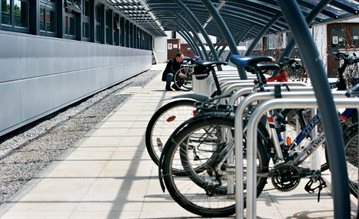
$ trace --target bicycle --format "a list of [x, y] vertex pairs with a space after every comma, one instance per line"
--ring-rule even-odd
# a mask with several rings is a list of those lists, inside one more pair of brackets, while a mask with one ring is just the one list
[[[197, 94], [189, 94], [185, 95], [178, 96], [172, 101], [164, 105], [156, 111], [150, 120], [146, 128], [145, 137], [146, 148], [150, 156], [154, 163], [158, 165], [158, 160], [164, 145], [172, 132], [178, 126], [183, 122], [189, 118], [193, 117], [193, 111], [195, 110], [194, 103], [197, 101], [204, 102], [211, 98], [205, 95]], [[221, 93], [217, 76], [214, 67], [220, 65], [224, 65], [228, 63], [224, 62], [219, 62], [215, 61], [211, 62], [207, 62], [197, 61], [195, 69], [193, 75], [201, 79], [205, 78], [212, 74], [217, 86], [217, 91], [211, 96], [214, 96]]]
[[[160, 164], [160, 176], [163, 177], [164, 182], [172, 197], [183, 207], [193, 213], [205, 216], [226, 216], [234, 213], [234, 204], [231, 200], [233, 193], [227, 193], [225, 180], [233, 178], [233, 168], [227, 159], [229, 157], [228, 152], [233, 151], [233, 118], [231, 118], [230, 113], [224, 114], [218, 112], [214, 114], [206, 114], [201, 117], [195, 117], [187, 121], [187, 125], [183, 125], [172, 134], [169, 141], [167, 141], [163, 154], [163, 160]], [[299, 168], [295, 166], [300, 164], [308, 157], [307, 152], [314, 150], [314, 146], [318, 146], [323, 139], [323, 134], [316, 138], [309, 146], [305, 147], [300, 155], [295, 157], [294, 162], [291, 155], [298, 153], [292, 148], [288, 147], [285, 154], [284, 163], [279, 159], [276, 159], [275, 153], [272, 153], [272, 149], [276, 150], [263, 124], [259, 130], [257, 150], [258, 178], [257, 191], [259, 195], [264, 187], [267, 177], [271, 177], [277, 188], [283, 191], [288, 191], [295, 188], [299, 183], [300, 178], [310, 175], [313, 180], [319, 180], [320, 173], [304, 168]], [[192, 186], [189, 187], [197, 189], [198, 195], [202, 197], [202, 202], [198, 203], [192, 198], [193, 193], [187, 194], [187, 190], [183, 190], [179, 187], [185, 183]], [[220, 201], [227, 201], [220, 207], [214, 208], [212, 201]], [[270, 158], [277, 166], [270, 170], [268, 164]], [[173, 173], [174, 169], [181, 170], [183, 174], [180, 177]], [[308, 192], [313, 192], [310, 183], [306, 187]], [[228, 138], [224, 139], [221, 133], [225, 133]], [[197, 149], [195, 154], [192, 154], [193, 148]], [[204, 155], [199, 156], [200, 148]], [[160, 181], [163, 188], [164, 188], [163, 182]], [[273, 156], [266, 156], [270, 154]]]
[[182, 65], [181, 63], [181, 68], [175, 73], [174, 78], [174, 82], [177, 87], [184, 91], [188, 91], [192, 90], [192, 75], [194, 72], [196, 64], [196, 60], [194, 59], [188, 58], [184, 58]]
[[[233, 108], [229, 107], [220, 107], [216, 104], [210, 104], [212, 100], [208, 100], [209, 105], [203, 104], [199, 105], [204, 106], [198, 110], [199, 114], [195, 117], [188, 120], [174, 131], [165, 146], [161, 156], [159, 167], [160, 182], [163, 189], [165, 185], [174, 200], [188, 211], [203, 216], [227, 216], [233, 214], [235, 210], [234, 190], [228, 192], [226, 188], [226, 180], [234, 177], [233, 164], [232, 165], [225, 161], [228, 156], [228, 151], [233, 151], [234, 134], [233, 129], [234, 125]], [[265, 170], [268, 165], [268, 161], [263, 144], [258, 154], [258, 158], [259, 168]], [[259, 195], [266, 182], [266, 177], [260, 177], [258, 187]], [[271, 57], [261, 57], [256, 61], [272, 61]], [[263, 82], [261, 77], [257, 77], [260, 85]], [[186, 185], [184, 190], [182, 190], [182, 185]], [[193, 196], [196, 191], [196, 198]], [[198, 199], [200, 202], [195, 201]]]
[[301, 63], [301, 59], [295, 58], [289, 59], [291, 58], [285, 58], [285, 61], [283, 62], [287, 62], [288, 70], [287, 68], [288, 76], [289, 80], [294, 81], [302, 81], [307, 82], [308, 78], [308, 75], [306, 70]]
[[[214, 82], [215, 80], [216, 90], [210, 97], [204, 95], [196, 94], [184, 95], [176, 97], [176, 99], [159, 108], [151, 118], [146, 128], [145, 137], [146, 148], [151, 158], [157, 166], [158, 164], [158, 160], [164, 145], [172, 131], [183, 122], [193, 116], [193, 111], [195, 110], [194, 103], [197, 102], [205, 102], [212, 98], [221, 94], [222, 92], [219, 83], [216, 71], [215, 71], [214, 67], [218, 65], [226, 65], [226, 62], [208, 62], [194, 61], [190, 60], [195, 63], [194, 74], [199, 80], [207, 78], [211, 73], [213, 77]], [[258, 64], [258, 70], [262, 72], [261, 75], [270, 70], [279, 70], [288, 65], [289, 61], [279, 64]], [[266, 80], [282, 82], [288, 81], [285, 72], [282, 71], [278, 76], [272, 76]], [[274, 61], [271, 57], [266, 61]], [[261, 81], [265, 80], [264, 75]]]

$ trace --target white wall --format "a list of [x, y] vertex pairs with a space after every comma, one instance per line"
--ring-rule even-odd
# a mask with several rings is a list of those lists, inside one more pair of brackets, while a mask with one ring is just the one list
[[154, 38], [154, 51], [155, 51], [158, 63], [162, 63], [167, 61], [167, 37], [158, 37]]
[[49, 114], [81, 99], [93, 94], [98, 91], [125, 80], [151, 68], [152, 56], [150, 50], [145, 50], [115, 46], [72, 40], [61, 39], [53, 37], [34, 36], [29, 34], [23, 34], [14, 32], [0, 31], [0, 136]]
[[313, 39], [316, 45], [320, 55], [320, 58], [322, 61], [325, 69], [327, 69], [327, 25], [317, 25], [319, 26], [314, 26], [312, 29], [312, 33]]
[[[176, 33], [176, 38], [179, 39], [180, 39], [180, 43], [184, 43], [188, 44], [188, 42], [178, 33]], [[213, 36], [209, 35], [209, 37], [212, 43], [215, 44], [217, 39], [215, 36]], [[204, 44], [206, 44], [206, 41], [201, 33], [198, 33], [199, 37]], [[170, 31], [165, 31], [165, 34], [166, 32], [168, 38], [172, 38], [172, 32]]]

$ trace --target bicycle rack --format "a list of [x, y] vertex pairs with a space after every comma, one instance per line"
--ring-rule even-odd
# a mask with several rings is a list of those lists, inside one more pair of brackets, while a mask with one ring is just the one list
[[[237, 100], [243, 96], [249, 94], [254, 94], [255, 89], [248, 87], [235, 91], [229, 99], [229, 105], [234, 105]], [[312, 87], [304, 86], [305, 87], [297, 86], [293, 86], [295, 87], [290, 87], [291, 91], [295, 92], [302, 91], [300, 92], [307, 91], [313, 91]], [[265, 91], [272, 91], [274, 90], [274, 86], [267, 86], [269, 87], [265, 87]], [[281, 86], [282, 92], [287, 91], [286, 87]], [[264, 93], [266, 92], [262, 92], [260, 93]]]
[[[249, 94], [256, 91], [256, 90], [253, 89], [253, 84], [252, 86], [245, 88], [243, 88], [236, 92], [232, 95], [229, 101], [229, 105], [232, 106], [234, 106], [235, 102], [241, 97], [244, 95]], [[234, 190], [234, 186], [233, 182], [234, 182], [232, 178], [228, 178], [228, 192], [233, 192]], [[312, 88], [307, 86], [306, 87], [291, 87], [291, 89], [296, 88], [293, 90], [299, 91], [312, 91], [312, 90]], [[274, 84], [269, 84], [267, 88], [266, 86], [266, 91], [270, 91], [274, 90], [274, 85], [279, 84], [277, 83], [272, 83]], [[232, 160], [234, 160], [234, 156], [232, 154], [228, 156], [228, 163], [232, 163]], [[282, 90], [286, 90], [286, 87], [282, 86], [281, 87]], [[238, 86], [242, 87], [243, 84], [238, 84]], [[310, 95], [314, 95], [313, 92], [311, 92]], [[297, 86], [301, 85], [302, 86], [302, 84], [297, 85]], [[344, 96], [345, 94], [343, 93], [342, 95]], [[270, 96], [273, 97], [274, 94]], [[271, 93], [266, 93], [269, 94]]]
[[[235, 148], [237, 148], [235, 152], [236, 162], [235, 160], [236, 172], [236, 194], [239, 194], [239, 198], [237, 199], [236, 210], [238, 216], [240, 214], [237, 212], [244, 212], [244, 208], [242, 200], [243, 200], [243, 180], [242, 182], [243, 176], [243, 135], [240, 133], [243, 133], [243, 114], [245, 109], [253, 102], [262, 100], [262, 101], [271, 99], [275, 98], [273, 93], [265, 93], [256, 93], [246, 97], [240, 103], [237, 108], [235, 116], [235, 144], [236, 144]], [[282, 98], [294, 98], [292, 97], [301, 98], [305, 98], [314, 97], [314, 91], [302, 91], [300, 92], [282, 92]], [[332, 93], [336, 97], [341, 97], [345, 98], [345, 91], [336, 91]], [[242, 92], [248, 91], [250, 89], [243, 89]], [[231, 101], [237, 101], [234, 97]], [[305, 86], [300, 88], [306, 88]]]
[[[303, 82], [270, 82], [266, 84], [265, 87], [277, 85], [283, 85], [285, 84], [289, 86], [298, 86], [309, 87], [308, 84], [307, 84]], [[227, 84], [226, 87], [224, 87], [222, 91], [225, 93], [229, 92], [228, 93], [233, 91], [238, 90], [237, 84], [235, 83], [231, 83], [233, 84]], [[252, 85], [253, 88], [255, 86], [253, 82]]]
[[[266, 101], [260, 104], [253, 113], [248, 121], [247, 138], [247, 145], [257, 145], [257, 126], [262, 115], [269, 110], [277, 108], [302, 108], [304, 104], [308, 108], [318, 108], [316, 98], [306, 99], [280, 98], [282, 99], [274, 99]], [[236, 113], [235, 130], [235, 141], [237, 150], [236, 151], [236, 181], [236, 192], [236, 200], [238, 201], [236, 206], [237, 218], [243, 218], [243, 202], [241, 203], [243, 199], [243, 185], [240, 179], [243, 179], [243, 154], [241, 142], [241, 137], [237, 129], [240, 128], [242, 116], [241, 111], [243, 107], [238, 107]], [[247, 152], [247, 218], [256, 218], [256, 151], [256, 147], [248, 147]], [[353, 98], [347, 99], [339, 98], [333, 98], [337, 108], [338, 107], [344, 107], [359, 108], [359, 99]], [[349, 179], [341, 179], [345, 181]]]

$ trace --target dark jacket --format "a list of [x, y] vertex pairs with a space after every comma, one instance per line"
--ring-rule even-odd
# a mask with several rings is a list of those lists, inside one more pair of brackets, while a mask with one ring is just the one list
[[174, 74], [180, 69], [181, 63], [178, 63], [176, 60], [176, 58], [172, 58], [167, 64], [165, 69], [162, 74], [162, 81], [166, 81], [166, 78], [168, 73], [172, 73]]

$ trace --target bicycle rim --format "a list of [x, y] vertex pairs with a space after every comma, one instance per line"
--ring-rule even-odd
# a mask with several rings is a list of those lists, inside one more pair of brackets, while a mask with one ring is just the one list
[[357, 127], [353, 127], [346, 136], [345, 139], [345, 153], [347, 168], [349, 183], [349, 187], [350, 191], [354, 196], [358, 198], [358, 146], [359, 148], [358, 139], [358, 129]]
[[[198, 215], [212, 217], [227, 216], [235, 213], [235, 198], [234, 194], [235, 186], [235, 180], [234, 158], [228, 159], [222, 164], [218, 165], [218, 155], [222, 148], [226, 148], [226, 143], [233, 144], [233, 139], [234, 135], [233, 131], [234, 121], [222, 118], [208, 119], [200, 121], [196, 124], [192, 124], [186, 129], [181, 130], [176, 137], [177, 144], [173, 145], [172, 149], [166, 157], [165, 164], [163, 167], [166, 186], [171, 195], [175, 201], [187, 210]], [[178, 176], [172, 171], [179, 168], [183, 168], [186, 176]], [[266, 181], [263, 177], [263, 180], [259, 180], [261, 185], [258, 189], [260, 194]], [[215, 166], [219, 167], [219, 171], [215, 172]], [[196, 147], [196, 152], [192, 151]]]
[[180, 100], [178, 101], [171, 102], [161, 107], [152, 117], [146, 129], [146, 147], [149, 154], [153, 161], [158, 165], [158, 161], [164, 146], [172, 132], [182, 123], [193, 116], [193, 111], [195, 108], [193, 105], [195, 101], [193, 100]]

